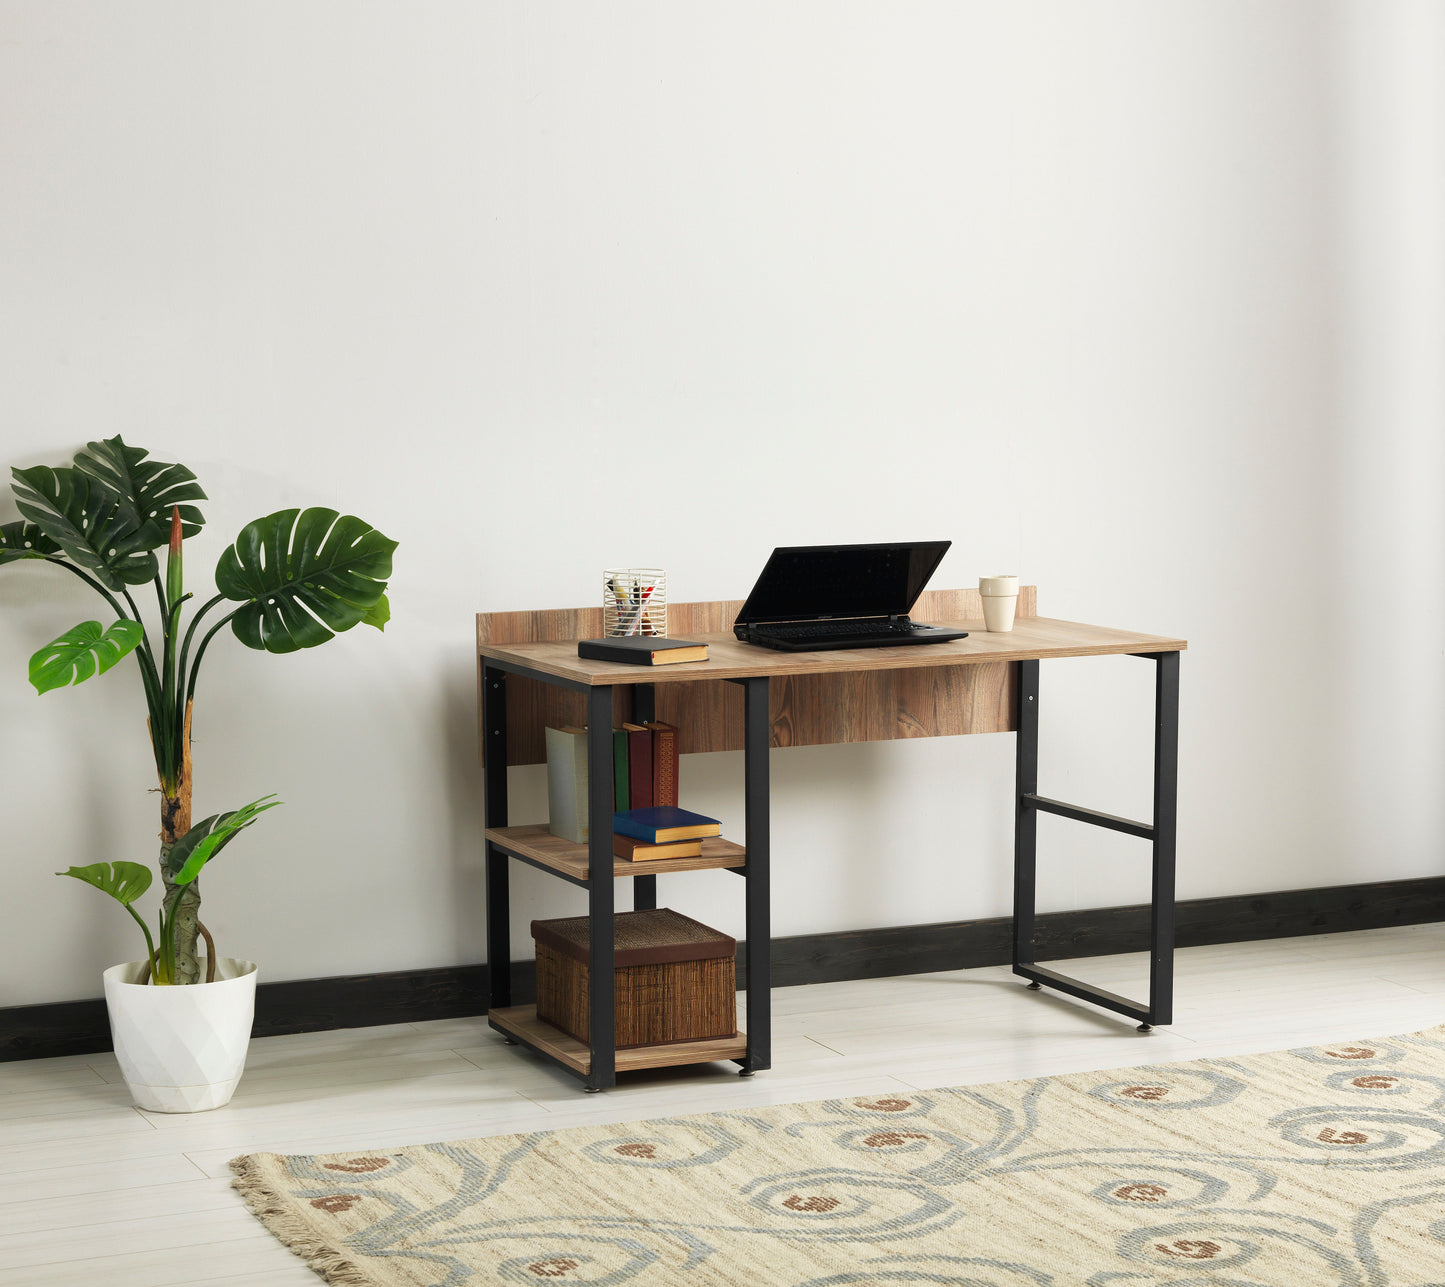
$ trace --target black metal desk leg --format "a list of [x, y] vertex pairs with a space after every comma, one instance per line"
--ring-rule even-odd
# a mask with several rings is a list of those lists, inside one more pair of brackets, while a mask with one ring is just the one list
[[[1178, 719], [1179, 653], [1133, 653], [1156, 663], [1156, 694], [1153, 822], [1145, 823], [1038, 795], [1038, 661], [1022, 661], [1017, 664], [1017, 774], [1015, 866], [1014, 972], [1030, 980], [1030, 988], [1047, 987], [1134, 1019], [1141, 1033], [1172, 1022], [1172, 998]], [[1149, 840], [1152, 848], [1152, 885], [1150, 915], [1150, 990], [1147, 1004], [1106, 991], [1038, 964], [1034, 958], [1037, 828], [1037, 812], [1047, 812], [1079, 822]]]
[[[1015, 967], [1034, 965], [1034, 928], [1036, 900], [1037, 814], [1030, 799], [1038, 789], [1038, 719], [1039, 663], [1036, 659], [1015, 662], [1016, 718], [1016, 788], [1013, 963]], [[1028, 985], [1036, 991], [1042, 986], [1035, 980]]]
[[615, 1085], [614, 918], [614, 889], [612, 841], [612, 816], [614, 809], [612, 765], [612, 690], [600, 685], [590, 688], [587, 698], [588, 793], [589, 798], [588, 873], [589, 909], [589, 995], [590, 1069], [585, 1083], [587, 1091], [596, 1091]]
[[1180, 652], [1157, 653], [1153, 808], [1151, 938], [1149, 1025], [1172, 1024], [1173, 958], [1175, 927], [1175, 875], [1177, 804], [1178, 726]]
[[[485, 763], [484, 790], [484, 821], [486, 828], [506, 827], [508, 819], [506, 675], [503, 671], [483, 666], [481, 671], [483, 744]], [[506, 1008], [511, 1004], [510, 916], [508, 856], [488, 843], [485, 848], [487, 911], [486, 931], [489, 988], [488, 1009]]]
[[[655, 721], [655, 690], [653, 684], [636, 684], [632, 687], [632, 723], [645, 724]], [[656, 909], [657, 905], [657, 875], [645, 875], [632, 878], [634, 910]]]
[[767, 677], [744, 680], [745, 698], [744, 772], [745, 776], [746, 916], [745, 943], [748, 1051], [741, 1070], [744, 1077], [771, 1067], [770, 958], [770, 882], [769, 759], [770, 737], [769, 682]]

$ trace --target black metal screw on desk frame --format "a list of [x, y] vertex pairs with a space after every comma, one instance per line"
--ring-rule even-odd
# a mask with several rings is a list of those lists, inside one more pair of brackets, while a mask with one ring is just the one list
[[[1135, 1019], [1141, 1033], [1172, 1022], [1179, 686], [1179, 652], [1132, 654], [1155, 662], [1155, 732], [1152, 823], [1147, 824], [1065, 803], [1038, 795], [1038, 744], [1039, 660], [1016, 661], [1017, 727], [1013, 972], [1029, 980], [1032, 990], [1045, 986]], [[1150, 840], [1152, 852], [1149, 1000], [1147, 1006], [1037, 965], [1034, 958], [1037, 840], [1037, 813], [1044, 812]]]

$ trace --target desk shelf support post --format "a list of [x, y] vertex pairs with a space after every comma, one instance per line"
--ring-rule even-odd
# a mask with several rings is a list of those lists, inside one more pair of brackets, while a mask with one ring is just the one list
[[[655, 685], [638, 683], [631, 686], [632, 722], [636, 724], [645, 724], [655, 721]], [[632, 879], [634, 910], [657, 909], [657, 875], [638, 875]]]
[[590, 1064], [585, 1086], [588, 1091], [598, 1091], [616, 1084], [615, 1012], [614, 897], [612, 826], [614, 807], [612, 765], [612, 687], [596, 684], [587, 693], [587, 735], [589, 819], [588, 848], [589, 940], [589, 1004]]
[[1154, 654], [1156, 665], [1155, 740], [1153, 802], [1150, 1000], [1149, 1025], [1172, 1024], [1173, 958], [1175, 932], [1175, 886], [1177, 807], [1178, 721], [1180, 654], [1172, 651]]
[[771, 730], [768, 677], [744, 679], [744, 770], [746, 874], [745, 908], [746, 912], [745, 948], [748, 1049], [740, 1071], [745, 1076], [771, 1067], [770, 936], [770, 836], [769, 761]]
[[[483, 664], [481, 672], [482, 708], [482, 733], [485, 756], [484, 791], [484, 823], [488, 829], [508, 826], [506, 672]], [[488, 1010], [511, 1006], [511, 971], [509, 865], [506, 853], [489, 843], [485, 846], [486, 886], [486, 930], [488, 973]]]
[[1037, 813], [1028, 800], [1038, 789], [1038, 717], [1039, 663], [1036, 659], [1016, 662], [1016, 786], [1013, 957], [1015, 967], [1033, 965], [1036, 897]]

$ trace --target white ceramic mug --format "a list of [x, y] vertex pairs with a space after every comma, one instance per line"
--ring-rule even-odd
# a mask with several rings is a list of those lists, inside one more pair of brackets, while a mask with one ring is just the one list
[[1013, 629], [1018, 596], [1018, 577], [1013, 575], [997, 575], [979, 578], [979, 591], [982, 599], [986, 631], [991, 632], [1007, 632]]

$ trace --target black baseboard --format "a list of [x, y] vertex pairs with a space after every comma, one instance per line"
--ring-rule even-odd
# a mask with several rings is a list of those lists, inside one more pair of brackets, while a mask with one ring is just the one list
[[[1176, 944], [1185, 947], [1445, 921], [1445, 877], [1424, 878], [1183, 901], [1177, 905]], [[271, 983], [258, 986], [254, 1035], [261, 1036], [471, 1016], [483, 1012], [488, 983], [485, 964]], [[775, 987], [921, 973], [1009, 963], [1011, 956], [1011, 919], [989, 919], [804, 935], [773, 940], [772, 961]], [[0, 1008], [0, 1062], [107, 1051], [111, 1045], [104, 1000]], [[1036, 954], [1041, 961], [1145, 950], [1148, 942], [1147, 904], [1046, 914], [1037, 917]], [[513, 969], [515, 1002], [526, 1003], [536, 997], [533, 963], [520, 961]], [[738, 977], [743, 980], [741, 946]]]

